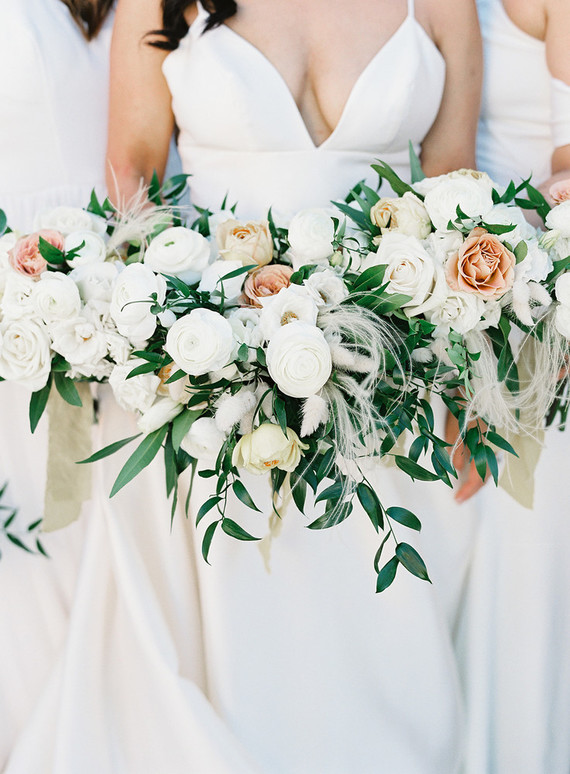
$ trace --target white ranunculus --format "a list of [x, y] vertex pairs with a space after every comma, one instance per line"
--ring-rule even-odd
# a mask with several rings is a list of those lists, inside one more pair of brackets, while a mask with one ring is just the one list
[[329, 268], [322, 271], [316, 271], [308, 278], [304, 282], [305, 287], [307, 287], [316, 302], [317, 306], [332, 306], [340, 303], [348, 296], [348, 291], [342, 278]]
[[328, 264], [328, 260], [333, 253], [334, 225], [332, 218], [334, 212], [328, 209], [320, 208], [301, 210], [292, 219], [289, 225], [288, 238], [290, 246], [290, 253], [294, 269], [307, 264]]
[[558, 277], [555, 284], [555, 295], [557, 300], [562, 304], [570, 308], [570, 273], [567, 272]]
[[312, 293], [304, 286], [292, 285], [282, 289], [274, 296], [259, 298], [262, 308], [260, 316], [260, 330], [265, 339], [270, 339], [279, 328], [294, 321], [300, 321], [315, 325], [318, 314], [318, 308]]
[[330, 348], [322, 331], [315, 326], [302, 322], [293, 322], [278, 329], [269, 342], [266, 354], [268, 370], [272, 378], [283, 393], [289, 396], [303, 398], [313, 395], [320, 391], [331, 375], [332, 369], [332, 360]]
[[432, 225], [424, 204], [415, 194], [408, 191], [401, 197], [383, 197], [371, 208], [370, 217], [373, 223], [382, 229], [387, 229], [420, 239], [424, 239], [431, 233]]
[[147, 340], [155, 332], [157, 321], [156, 315], [151, 312], [152, 304], [151, 295], [156, 295], [158, 303], [162, 304], [165, 298], [166, 290], [166, 282], [162, 276], [156, 274], [146, 265], [135, 263], [127, 266], [115, 281], [110, 308], [110, 313], [120, 333], [134, 342], [141, 342]]
[[267, 422], [242, 437], [234, 449], [232, 457], [232, 463], [239, 468], [245, 468], [248, 472], [258, 475], [266, 473], [275, 467], [288, 472], [294, 471], [299, 464], [302, 450], [306, 450], [308, 446], [302, 443], [296, 433], [288, 427], [286, 436], [278, 425]]
[[148, 435], [168, 423], [174, 420], [181, 412], [185, 408], [183, 404], [173, 400], [169, 397], [163, 397], [157, 399], [151, 406], [137, 421], [137, 425], [139, 429], [144, 435]]
[[137, 367], [143, 365], [147, 361], [137, 358], [131, 358], [124, 365], [115, 365], [109, 378], [109, 382], [118, 405], [125, 410], [132, 411], [146, 412], [154, 402], [161, 379], [154, 373], [139, 374], [131, 378], [126, 377]]
[[98, 234], [91, 231], [74, 231], [65, 238], [64, 243], [64, 251], [68, 253], [76, 250], [75, 257], [71, 259], [66, 258], [68, 264], [72, 269], [91, 264], [104, 262], [106, 257], [106, 246], [102, 237]]
[[487, 181], [474, 178], [466, 175], [455, 177], [448, 176], [442, 180], [427, 193], [424, 203], [431, 220], [436, 228], [440, 230], [447, 230], [449, 221], [455, 221], [457, 217], [457, 206], [467, 216], [473, 218], [481, 217], [485, 218], [493, 206], [491, 189]]
[[81, 309], [81, 300], [78, 288], [70, 277], [58, 272], [44, 272], [34, 286], [32, 296], [33, 303], [37, 314], [45, 323], [49, 324], [77, 317]]
[[428, 320], [437, 326], [435, 337], [448, 335], [451, 329], [462, 335], [464, 335], [475, 328], [480, 322], [484, 313], [485, 303], [482, 298], [471, 294], [460, 292], [448, 293], [446, 298], [427, 314]]
[[18, 383], [32, 391], [41, 390], [47, 382], [51, 367], [50, 339], [46, 327], [42, 322], [26, 318], [0, 323], [0, 377]]
[[75, 318], [54, 324], [50, 329], [53, 350], [62, 355], [71, 365], [80, 367], [85, 375], [90, 374], [92, 369], [97, 367], [100, 361], [106, 357], [108, 353], [106, 338], [102, 330], [92, 322], [80, 315]]
[[58, 206], [51, 210], [42, 212], [37, 215], [34, 221], [34, 230], [49, 229], [53, 229], [60, 232], [65, 236], [77, 231], [94, 231], [100, 234], [104, 234], [106, 229], [106, 222], [101, 218], [80, 208], [64, 206]]
[[211, 464], [215, 463], [222, 446], [226, 439], [227, 435], [218, 428], [214, 419], [210, 417], [200, 417], [193, 422], [190, 429], [182, 441], [181, 448], [193, 458], [200, 461]]
[[540, 283], [545, 279], [552, 270], [553, 266], [552, 260], [548, 252], [540, 247], [538, 240], [535, 238], [527, 240], [526, 244], [528, 249], [526, 257], [519, 263], [515, 266], [515, 281], [522, 280], [526, 282], [532, 281]]
[[178, 226], [165, 229], [151, 242], [144, 255], [144, 263], [155, 272], [177, 277], [187, 284], [192, 284], [197, 282], [210, 260], [211, 250], [209, 241], [198, 232], [182, 226]]
[[189, 314], [177, 320], [167, 333], [165, 351], [171, 356], [178, 367], [188, 374], [196, 376], [221, 369], [231, 361], [235, 352], [235, 341], [231, 325], [223, 316], [216, 312], [205, 309], [193, 309]]
[[82, 265], [72, 271], [68, 276], [74, 281], [78, 288], [82, 300], [86, 303], [90, 301], [100, 301], [108, 303], [111, 301], [114, 283], [119, 275], [119, 271], [116, 264], [112, 263], [91, 263], [93, 264]]
[[557, 232], [558, 237], [566, 238], [570, 238], [570, 200], [567, 200], [551, 209], [546, 218], [545, 223], [548, 229]]
[[32, 318], [36, 316], [35, 308], [33, 300], [33, 292], [35, 284], [35, 280], [13, 271], [11, 271], [6, 274], [4, 289], [0, 303], [0, 312], [3, 320], [13, 320], [27, 318]]
[[203, 271], [198, 290], [212, 293], [216, 292], [221, 295], [222, 285], [223, 284], [224, 295], [226, 299], [233, 300], [237, 298], [241, 292], [247, 274], [243, 273], [229, 279], [223, 279], [228, 275], [236, 270], [241, 269], [243, 265], [241, 261], [223, 260], [217, 260]]
[[403, 294], [410, 297], [410, 301], [402, 305], [410, 313], [418, 313], [418, 308], [430, 298], [436, 282], [436, 265], [430, 254], [426, 250], [417, 238], [401, 234], [397, 232], [390, 232], [385, 234], [376, 253], [371, 253], [364, 262], [363, 269], [373, 266], [386, 265], [385, 282], [388, 283], [387, 292], [395, 294]]

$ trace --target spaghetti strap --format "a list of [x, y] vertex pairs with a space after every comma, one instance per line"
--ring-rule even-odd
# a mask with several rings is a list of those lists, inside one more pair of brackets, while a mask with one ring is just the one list
[[408, 0], [408, 16], [414, 17], [415, 15], [415, 4], [414, 0]]

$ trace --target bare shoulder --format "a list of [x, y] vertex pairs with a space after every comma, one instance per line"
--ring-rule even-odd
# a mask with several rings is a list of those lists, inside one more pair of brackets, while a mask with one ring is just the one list
[[443, 50], [461, 44], [461, 40], [465, 41], [472, 38], [477, 39], [479, 32], [476, 4], [475, 0], [416, 0], [416, 16], [437, 44]]
[[568, 54], [570, 47], [570, 3], [566, 0], [544, 0], [546, 8], [546, 32], [545, 37], [548, 66], [553, 76], [570, 84], [570, 58]]

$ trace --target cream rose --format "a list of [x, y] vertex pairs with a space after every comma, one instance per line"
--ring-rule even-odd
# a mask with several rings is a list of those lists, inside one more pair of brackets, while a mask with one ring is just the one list
[[242, 437], [234, 449], [232, 457], [232, 463], [239, 468], [243, 468], [251, 473], [260, 475], [274, 468], [278, 468], [288, 472], [294, 471], [299, 464], [302, 452], [309, 447], [302, 443], [296, 433], [288, 427], [286, 436], [278, 425], [271, 423], [264, 423], [252, 432]]
[[448, 335], [451, 329], [462, 335], [476, 328], [482, 319], [485, 309], [485, 302], [479, 297], [472, 294], [457, 292], [449, 294], [440, 304], [427, 313], [428, 320], [437, 326], [435, 337]]
[[126, 411], [138, 411], [143, 413], [149, 410], [155, 400], [160, 382], [160, 378], [153, 373], [140, 374], [130, 378], [126, 378], [137, 367], [143, 365], [147, 361], [137, 358], [131, 358], [124, 364], [115, 366], [109, 378], [109, 382], [118, 405]]
[[411, 192], [405, 192], [402, 198], [382, 198], [371, 208], [370, 215], [372, 222], [383, 230], [396, 231], [403, 234], [421, 239], [425, 239], [431, 233], [432, 225], [426, 208], [422, 201]]
[[166, 229], [153, 239], [146, 251], [144, 257], [144, 263], [155, 272], [177, 277], [189, 285], [197, 282], [209, 263], [211, 252], [210, 244], [206, 238], [196, 231], [182, 226], [177, 226]]
[[261, 267], [271, 262], [273, 255], [273, 243], [268, 224], [264, 222], [248, 222], [243, 224], [236, 220], [227, 220], [217, 225], [216, 238], [221, 257], [225, 260], [240, 261], [243, 266], [254, 264]]
[[328, 259], [332, 256], [334, 249], [332, 243], [334, 239], [334, 224], [332, 218], [333, 211], [321, 208], [313, 208], [298, 212], [291, 220], [288, 231], [288, 239], [290, 246], [290, 253], [294, 269], [307, 264], [328, 264]]
[[259, 268], [252, 272], [246, 279], [243, 289], [243, 293], [246, 303], [256, 307], [261, 307], [260, 298], [264, 298], [276, 295], [282, 289], [289, 287], [290, 283], [290, 278], [293, 272], [291, 267], [278, 264], [271, 264]]
[[302, 398], [308, 397], [319, 392], [330, 377], [332, 370], [332, 360], [330, 348], [322, 331], [316, 326], [301, 322], [293, 322], [282, 327], [274, 334], [269, 342], [266, 353], [267, 365], [270, 375], [281, 391], [288, 396]]
[[228, 364], [235, 352], [235, 341], [231, 325], [223, 316], [216, 312], [205, 309], [193, 309], [189, 314], [177, 320], [167, 333], [165, 351], [170, 355], [181, 370], [188, 374], [196, 376], [219, 370]]
[[193, 422], [190, 429], [182, 441], [181, 448], [194, 459], [211, 464], [215, 463], [227, 435], [218, 428], [214, 419], [210, 417], [200, 417]]
[[166, 291], [166, 283], [163, 277], [154, 273], [149, 267], [142, 264], [135, 263], [129, 265], [121, 272], [114, 285], [110, 307], [110, 314], [120, 333], [135, 342], [141, 342], [150, 338], [156, 329], [157, 319], [151, 310], [153, 303], [150, 296], [155, 295], [160, 304], [164, 302]]
[[32, 391], [40, 390], [46, 385], [51, 368], [50, 339], [45, 325], [39, 321], [31, 319], [23, 319], [1, 323], [0, 328], [0, 377], [18, 383]]
[[425, 197], [425, 207], [434, 226], [439, 230], [447, 230], [449, 221], [455, 221], [457, 217], [457, 206], [467, 216], [472, 218], [485, 217], [493, 208], [492, 186], [486, 177], [479, 179], [467, 174], [462, 175], [447, 176], [431, 189]]
[[66, 254], [75, 251], [75, 258], [66, 258], [68, 265], [73, 269], [90, 264], [104, 262], [106, 257], [106, 246], [102, 237], [98, 234], [91, 231], [74, 231], [65, 238], [64, 247]]
[[449, 287], [453, 290], [477, 294], [484, 298], [498, 298], [505, 294], [512, 286], [514, 281], [516, 260], [512, 252], [505, 247], [496, 237], [479, 227], [472, 230], [460, 250], [449, 259], [446, 266], [446, 276]]

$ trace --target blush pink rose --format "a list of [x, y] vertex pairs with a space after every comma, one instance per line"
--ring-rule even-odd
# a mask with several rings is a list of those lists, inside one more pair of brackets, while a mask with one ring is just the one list
[[516, 261], [514, 254], [509, 250], [494, 236], [481, 227], [477, 227], [471, 231], [459, 251], [450, 258], [446, 267], [446, 276], [448, 285], [453, 290], [476, 294], [484, 298], [499, 298], [513, 286]]
[[257, 299], [276, 295], [282, 289], [290, 286], [290, 278], [293, 272], [292, 267], [276, 264], [270, 264], [255, 270], [247, 277], [243, 289], [243, 296], [246, 303], [255, 307], [262, 307]]
[[552, 184], [549, 190], [549, 195], [557, 205], [570, 199], [570, 179], [564, 179]]
[[47, 263], [40, 253], [39, 244], [40, 237], [58, 249], [63, 251], [64, 243], [64, 236], [58, 231], [45, 229], [19, 239], [14, 247], [9, 254], [9, 261], [12, 268], [16, 271], [28, 277], [35, 278], [39, 276], [47, 267]]

